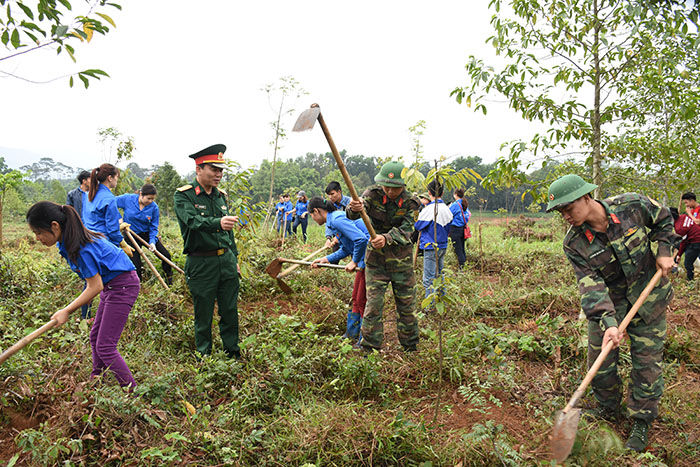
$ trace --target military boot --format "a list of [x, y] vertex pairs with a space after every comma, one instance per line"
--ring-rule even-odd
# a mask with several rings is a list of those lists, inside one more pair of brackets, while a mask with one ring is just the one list
[[628, 439], [625, 445], [625, 448], [638, 452], [642, 452], [646, 449], [648, 442], [648, 432], [650, 424], [641, 419], [635, 419]]
[[583, 409], [583, 415], [592, 418], [600, 420], [604, 420], [610, 422], [614, 422], [618, 420], [620, 412], [619, 413], [619, 408], [613, 408], [599, 404], [597, 407], [590, 409]]

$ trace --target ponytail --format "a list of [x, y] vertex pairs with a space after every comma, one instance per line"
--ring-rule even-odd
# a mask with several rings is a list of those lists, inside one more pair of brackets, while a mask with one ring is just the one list
[[454, 191], [455, 196], [459, 198], [461, 203], [461, 207], [463, 211], [468, 209], [468, 202], [464, 196], [465, 192], [463, 188], [459, 188]]
[[90, 203], [92, 202], [96, 195], [99, 183], [103, 183], [109, 176], [117, 176], [120, 170], [111, 164], [105, 163], [98, 167], [93, 169], [90, 175], [90, 183], [88, 195]]
[[26, 219], [28, 224], [36, 230], [51, 231], [52, 222], [57, 222], [61, 229], [61, 242], [68, 254], [69, 259], [73, 262], [76, 262], [81, 248], [88, 243], [92, 243], [97, 238], [103, 237], [102, 234], [90, 231], [85, 228], [77, 212], [72, 206], [62, 205], [49, 201], [40, 201], [31, 206], [26, 215]]
[[307, 210], [311, 213], [315, 209], [320, 209], [324, 210], [328, 212], [332, 212], [336, 210], [335, 206], [331, 201], [323, 199], [319, 197], [313, 197], [309, 202]]

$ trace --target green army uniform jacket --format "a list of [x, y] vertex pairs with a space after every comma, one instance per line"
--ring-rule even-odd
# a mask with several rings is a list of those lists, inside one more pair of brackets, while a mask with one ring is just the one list
[[[626, 193], [600, 202], [605, 209], [608, 217], [608, 230], [604, 233], [594, 231], [588, 224], [570, 228], [564, 240], [564, 250], [575, 271], [581, 296], [581, 307], [590, 321], [599, 321], [602, 329], [618, 326], [618, 317], [623, 316], [637, 299], [656, 271], [656, 258], [651, 248], [651, 242], [657, 242], [659, 257], [671, 257], [671, 249], [678, 239], [673, 230], [673, 221], [670, 211], [649, 198], [635, 193]], [[673, 295], [669, 279], [663, 277], [638, 312], [644, 322], [651, 322], [664, 312]]]
[[[417, 198], [405, 190], [394, 200], [389, 199], [380, 186], [374, 186], [367, 189], [362, 195], [364, 210], [368, 215], [377, 234], [384, 235], [387, 239], [386, 245], [382, 249], [376, 250], [368, 243], [366, 261], [368, 265], [374, 264], [373, 258], [380, 259], [401, 268], [406, 266], [412, 267], [411, 255], [412, 251], [411, 235], [414, 229], [414, 212], [418, 211], [420, 204]], [[345, 209], [347, 217], [354, 220], [360, 218], [360, 213], [352, 211], [349, 206]]]
[[174, 195], [174, 205], [184, 245], [183, 252], [186, 254], [206, 252], [222, 249], [230, 249], [237, 258], [238, 254], [233, 232], [221, 229], [220, 218], [229, 215], [226, 192], [214, 187], [209, 195], [195, 180], [192, 184], [178, 188]]

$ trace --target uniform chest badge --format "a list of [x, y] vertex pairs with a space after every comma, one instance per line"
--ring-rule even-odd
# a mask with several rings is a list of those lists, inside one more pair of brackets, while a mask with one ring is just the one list
[[195, 208], [205, 210], [207, 207], [205, 205], [195, 204]]
[[226, 205], [222, 205], [221, 208], [222, 210], [227, 211], [227, 207]]
[[638, 229], [638, 227], [636, 226], [634, 227], [632, 227], [627, 230], [624, 235], [626, 237], [630, 236], [635, 233]]
[[599, 250], [593, 253], [589, 256], [589, 259], [592, 259], [605, 252], [605, 250], [603, 249], [601, 250]]

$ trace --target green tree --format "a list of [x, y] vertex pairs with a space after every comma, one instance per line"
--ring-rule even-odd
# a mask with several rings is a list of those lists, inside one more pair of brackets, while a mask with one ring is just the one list
[[116, 127], [108, 127], [106, 128], [99, 128], [97, 133], [98, 137], [98, 142], [102, 145], [103, 157], [104, 160], [111, 163], [116, 148], [116, 158], [114, 163], [117, 164], [120, 162], [129, 160], [133, 157], [133, 153], [135, 146], [133, 137], [123, 135]]
[[[19, 56], [45, 48], [55, 48], [57, 54], [65, 53], [75, 62], [75, 46], [79, 42], [89, 43], [95, 34], [106, 35], [109, 31], [109, 25], [116, 27], [115, 22], [105, 13], [108, 8], [122, 10], [120, 5], [102, 0], [90, 0], [86, 2], [84, 14], [73, 14], [71, 3], [67, 0], [40, 0], [32, 3], [24, 0], [0, 0], [0, 40], [7, 50], [5, 55], [0, 56], [0, 64]], [[73, 87], [75, 74], [83, 83], [86, 89], [89, 85], [90, 79], [98, 79], [109, 74], [99, 69], [88, 69], [69, 75], [69, 85]], [[6, 71], [0, 70], [2, 74], [38, 84], [53, 81], [63, 77], [55, 78], [41, 82], [28, 79]]]
[[152, 177], [152, 181], [158, 193], [158, 204], [164, 215], [169, 215], [174, 212], [174, 203], [173, 199], [175, 190], [184, 184], [183, 180], [174, 168], [169, 162], [165, 162], [163, 165], [157, 168]]
[[275, 179], [275, 171], [278, 151], [281, 147], [281, 142], [287, 137], [283, 119], [293, 113], [294, 109], [289, 106], [289, 101], [285, 107], [285, 102], [289, 99], [295, 100], [307, 93], [293, 77], [286, 76], [279, 79], [277, 83], [272, 83], [267, 85], [262, 89], [266, 94], [272, 111], [275, 112], [276, 117], [274, 121], [270, 122], [270, 125], [274, 131], [274, 136], [270, 143], [274, 149], [271, 170], [269, 196], [268, 205], [268, 215], [265, 219], [263, 230], [265, 230], [274, 202], [273, 194]]
[[2, 245], [3, 235], [2, 222], [3, 224], [3, 204], [6, 193], [11, 189], [14, 189], [20, 186], [25, 175], [19, 171], [9, 169], [5, 162], [4, 157], [0, 157], [0, 245]]
[[[582, 154], [586, 156], [594, 182], [603, 187], [603, 158], [611, 141], [624, 139], [630, 128], [619, 122], [635, 121], [634, 130], [641, 130], [640, 124], [656, 125], [643, 115], [650, 108], [663, 108], [666, 97], [652, 92], [641, 94], [640, 89], [656, 89], [666, 72], [679, 77], [684, 70], [677, 68], [688, 62], [684, 57], [694, 55], [698, 42], [695, 24], [698, 18], [698, 12], [682, 1], [569, 0], [542, 2], [535, 0], [510, 0], [506, 9], [502, 0], [491, 0], [489, 5], [496, 11], [491, 21], [495, 34], [487, 39], [504, 61], [498, 71], [472, 56], [466, 66], [470, 82], [468, 86], [456, 88], [452, 93], [458, 101], [486, 114], [486, 99], [491, 92], [506, 98], [509, 106], [527, 120], [543, 122], [548, 128], [545, 133], [536, 133], [529, 142], [519, 140], [508, 143], [509, 155], [489, 176], [518, 179], [522, 154], [539, 157], [545, 165], [549, 157]], [[675, 102], [697, 101], [697, 85], [682, 89], [676, 88]], [[643, 101], [648, 105], [642, 108], [629, 103]], [[691, 114], [678, 114], [677, 119], [689, 119]], [[512, 171], [507, 175], [497, 175], [499, 170]], [[669, 40], [674, 40], [676, 47], [666, 47]]]

